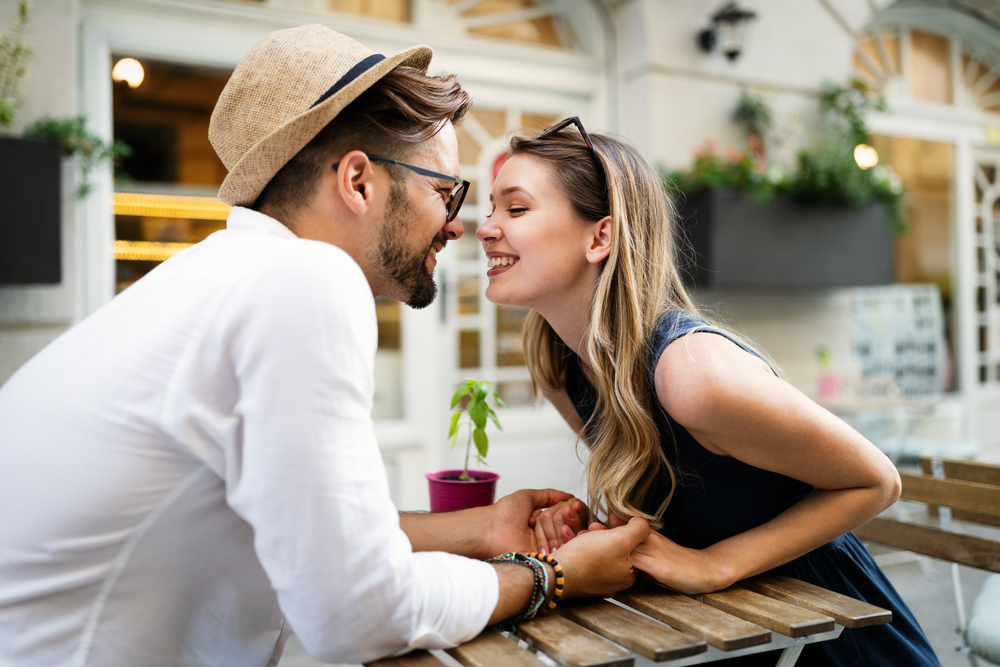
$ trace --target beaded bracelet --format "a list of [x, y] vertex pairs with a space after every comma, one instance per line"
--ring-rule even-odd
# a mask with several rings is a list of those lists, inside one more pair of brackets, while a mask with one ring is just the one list
[[524, 566], [532, 569], [534, 577], [534, 584], [531, 598], [525, 611], [519, 615], [498, 623], [494, 625], [494, 629], [503, 632], [511, 633], [515, 631], [518, 624], [525, 621], [530, 621], [538, 614], [546, 600], [549, 582], [549, 574], [538, 558], [514, 553], [506, 553], [487, 559], [487, 563], [498, 563], [505, 562]]
[[550, 611], [555, 608], [563, 593], [565, 580], [563, 571], [561, 567], [553, 556], [549, 554], [542, 554], [534, 553], [528, 555], [528, 557], [537, 559], [547, 563], [552, 566], [556, 576], [554, 589], [552, 597], [548, 602], [545, 611]]

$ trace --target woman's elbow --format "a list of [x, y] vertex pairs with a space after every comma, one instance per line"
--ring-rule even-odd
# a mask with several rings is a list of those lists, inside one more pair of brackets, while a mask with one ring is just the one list
[[886, 509], [895, 503], [900, 498], [902, 489], [901, 479], [898, 471], [893, 465], [889, 464], [882, 475], [882, 482], [880, 486], [882, 500], [880, 512]]

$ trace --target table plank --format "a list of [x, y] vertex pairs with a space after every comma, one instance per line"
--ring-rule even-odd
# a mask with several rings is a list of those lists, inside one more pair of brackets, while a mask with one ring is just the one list
[[418, 650], [401, 656], [385, 658], [374, 662], [365, 663], [365, 667], [446, 667], [444, 663], [431, 653], [422, 650]]
[[706, 643], [688, 636], [668, 626], [604, 600], [563, 601], [556, 609], [558, 613], [589, 630], [613, 641], [657, 662], [676, 659], [704, 652], [708, 649]]
[[835, 628], [835, 621], [831, 616], [782, 602], [747, 589], [735, 587], [714, 593], [699, 596], [700, 600], [706, 604], [743, 619], [790, 637], [798, 637], [830, 631]]
[[733, 650], [770, 642], [770, 632], [759, 626], [735, 617], [678, 593], [673, 593], [658, 587], [634, 587], [618, 594], [615, 599], [631, 607], [724, 651]]
[[889, 611], [817, 586], [788, 577], [780, 576], [762, 576], [744, 580], [739, 585], [755, 592], [833, 616], [837, 623], [851, 629], [892, 622], [892, 615]]
[[515, 634], [532, 646], [568, 667], [632, 667], [635, 659], [633, 655], [594, 633], [557, 614], [545, 613], [528, 622], [521, 624]]
[[545, 664], [532, 653], [520, 647], [515, 640], [505, 637], [495, 630], [487, 628], [483, 633], [470, 642], [446, 651], [452, 657], [467, 667], [505, 667], [509, 665], [517, 667], [545, 667]]

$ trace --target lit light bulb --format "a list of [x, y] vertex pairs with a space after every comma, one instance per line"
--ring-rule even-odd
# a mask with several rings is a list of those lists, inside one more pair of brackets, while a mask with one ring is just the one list
[[116, 63], [112, 71], [112, 77], [114, 81], [125, 81], [130, 88], [137, 88], [142, 82], [144, 78], [144, 70], [141, 64], [136, 60], [132, 58], [123, 58]]
[[879, 158], [877, 151], [871, 146], [864, 144], [858, 144], [854, 149], [854, 158], [859, 167], [864, 171], [876, 165]]

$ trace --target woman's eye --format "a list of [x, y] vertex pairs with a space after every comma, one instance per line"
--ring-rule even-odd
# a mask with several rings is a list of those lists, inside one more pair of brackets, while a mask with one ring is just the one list
[[512, 215], [516, 215], [522, 213], [527, 212], [528, 209], [524, 207], [513, 207], [507, 210]]

